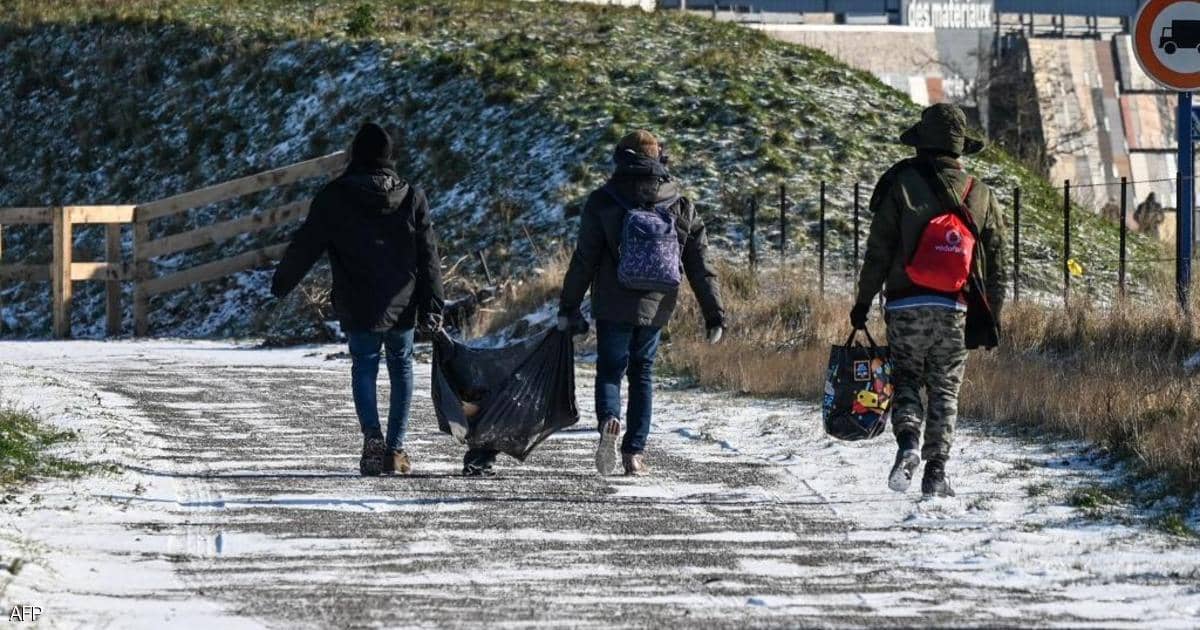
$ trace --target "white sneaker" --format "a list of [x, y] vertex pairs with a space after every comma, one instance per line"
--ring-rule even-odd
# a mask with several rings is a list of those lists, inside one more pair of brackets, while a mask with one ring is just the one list
[[908, 449], [900, 449], [888, 479], [888, 487], [895, 492], [906, 492], [912, 482], [913, 474], [920, 464], [921, 458], [919, 451]]
[[610, 418], [602, 424], [601, 435], [595, 458], [597, 471], [605, 476], [614, 474], [619, 458], [619, 448], [618, 441], [621, 431], [621, 422], [615, 418]]

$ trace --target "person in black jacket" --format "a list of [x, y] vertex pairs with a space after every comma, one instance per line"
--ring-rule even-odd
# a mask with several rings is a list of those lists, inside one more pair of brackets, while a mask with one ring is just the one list
[[678, 291], [647, 291], [625, 288], [617, 275], [627, 205], [642, 208], [666, 207], [674, 224], [681, 254], [678, 262], [700, 304], [704, 316], [708, 341], [716, 344], [724, 333], [725, 317], [717, 274], [705, 257], [707, 246], [705, 226], [690, 200], [680, 195], [677, 183], [668, 173], [666, 154], [657, 138], [648, 131], [638, 130], [621, 139], [614, 152], [615, 171], [606, 186], [592, 193], [583, 208], [578, 239], [561, 291], [558, 329], [585, 333], [588, 327], [580, 309], [586, 292], [591, 289], [591, 308], [597, 327], [596, 409], [601, 437], [596, 456], [596, 467], [602, 475], [612, 474], [617, 466], [617, 437], [621, 432], [620, 381], [628, 371], [629, 397], [626, 419], [628, 426], [620, 447], [625, 473], [631, 476], [648, 474], [643, 454], [652, 416], [653, 367], [662, 328], [669, 322], [677, 302]]
[[[275, 273], [271, 292], [279, 298], [289, 294], [324, 253], [329, 253], [333, 276], [332, 305], [348, 338], [352, 364], [352, 392], [364, 439], [360, 468], [362, 475], [411, 472], [411, 461], [403, 447], [413, 387], [412, 366], [414, 328], [418, 322], [429, 331], [441, 329], [443, 300], [439, 254], [425, 193], [397, 175], [391, 157], [393, 141], [381, 126], [369, 122], [358, 131], [351, 148], [351, 161], [345, 173], [325, 186], [313, 199], [308, 216], [295, 235]], [[391, 395], [386, 442], [381, 432], [376, 387], [381, 348], [385, 348], [391, 387]]]

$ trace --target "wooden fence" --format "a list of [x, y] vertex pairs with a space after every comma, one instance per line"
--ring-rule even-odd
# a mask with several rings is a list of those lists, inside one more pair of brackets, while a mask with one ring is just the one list
[[[343, 151], [155, 201], [137, 205], [0, 208], [0, 281], [48, 282], [52, 283], [53, 335], [61, 339], [70, 336], [73, 281], [102, 281], [106, 283], [106, 331], [109, 336], [120, 334], [122, 315], [122, 282], [132, 282], [134, 335], [145, 336], [149, 331], [151, 297], [278, 261], [287, 245], [278, 244], [161, 275], [154, 268], [153, 259], [213, 244], [303, 219], [308, 212], [309, 200], [290, 203], [199, 228], [151, 238], [151, 225], [157, 220], [178, 215], [189, 210], [288, 185], [306, 179], [330, 175], [343, 169], [348, 159]], [[53, 233], [52, 263], [48, 265], [3, 264], [3, 226], [21, 224], [51, 224]], [[105, 224], [105, 260], [98, 262], [74, 262], [73, 257], [73, 225]], [[133, 236], [132, 261], [122, 258], [122, 226], [132, 224]]]

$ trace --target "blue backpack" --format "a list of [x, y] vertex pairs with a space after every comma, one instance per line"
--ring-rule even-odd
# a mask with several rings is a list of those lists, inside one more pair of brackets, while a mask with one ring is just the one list
[[678, 290], [682, 282], [681, 265], [681, 247], [670, 207], [678, 201], [678, 196], [652, 208], [635, 208], [607, 184], [603, 189], [627, 212], [623, 221], [617, 261], [618, 282], [622, 287], [630, 290], [668, 293]]

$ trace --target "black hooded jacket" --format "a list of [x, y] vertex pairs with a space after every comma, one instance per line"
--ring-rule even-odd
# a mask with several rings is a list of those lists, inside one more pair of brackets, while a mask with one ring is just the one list
[[420, 188], [410, 185], [383, 163], [352, 163], [345, 174], [325, 186], [313, 200], [307, 218], [294, 237], [275, 273], [272, 288], [273, 295], [282, 297], [291, 291], [324, 253], [328, 252], [332, 268], [334, 309], [346, 332], [377, 331], [414, 326], [419, 313], [442, 313], [443, 299], [439, 254], [430, 218], [428, 201]]
[[[604, 190], [596, 190], [589, 196], [582, 213], [577, 244], [565, 278], [560, 300], [560, 315], [572, 316], [578, 312], [589, 286], [592, 294], [592, 313], [595, 319], [643, 326], [664, 327], [669, 321], [677, 304], [678, 292], [661, 293], [630, 290], [619, 285], [617, 273], [617, 255], [626, 211]], [[683, 270], [700, 304], [707, 327], [723, 326], [725, 317], [717, 274], [706, 259], [707, 241], [705, 226], [690, 200], [681, 196], [676, 183], [657, 160], [641, 157], [618, 157], [616, 169], [609, 182], [623, 198], [641, 207], [657, 205], [671, 199], [678, 199], [670, 206], [681, 246]]]

